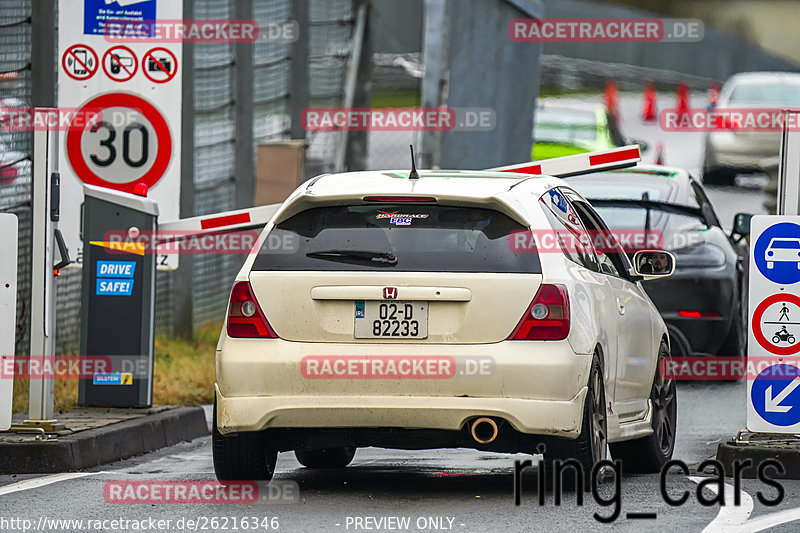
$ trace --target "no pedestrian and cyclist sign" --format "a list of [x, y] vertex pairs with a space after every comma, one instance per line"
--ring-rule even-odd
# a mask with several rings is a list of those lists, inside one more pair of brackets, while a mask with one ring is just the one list
[[770, 365], [760, 366], [757, 376], [748, 375], [748, 392], [747, 427], [751, 432], [800, 433], [800, 216], [755, 216], [751, 223], [751, 235], [749, 307], [750, 311], [748, 357], [769, 360]]
[[[64, 128], [59, 156], [62, 203], [60, 228], [76, 265], [82, 266], [83, 247], [80, 237], [80, 220], [84, 184], [132, 193], [137, 184], [144, 184], [149, 188], [148, 197], [158, 202], [161, 220], [179, 219], [182, 91], [182, 44], [178, 42], [154, 43], [152, 37], [132, 35], [121, 40], [112, 36], [114, 21], [180, 20], [183, 15], [183, 0], [143, 0], [135, 3], [103, 2], [99, 0], [59, 0], [59, 53], [58, 102], [60, 112], [73, 118], [58, 121]], [[178, 256], [173, 254], [156, 259], [160, 268], [177, 269]], [[109, 231], [123, 231], [129, 228], [109, 228]]]

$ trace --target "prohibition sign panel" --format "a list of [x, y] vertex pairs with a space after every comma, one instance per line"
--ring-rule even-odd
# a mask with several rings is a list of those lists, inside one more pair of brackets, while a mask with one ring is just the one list
[[106, 93], [90, 100], [83, 105], [76, 115], [95, 113], [95, 120], [73, 121], [68, 128], [66, 143], [68, 160], [79, 179], [84, 183], [132, 193], [135, 185], [140, 182], [151, 188], [163, 177], [170, 163], [172, 151], [172, 135], [163, 114], [151, 103], [141, 97], [126, 93]]
[[[754, 336], [759, 345], [771, 353], [777, 355], [792, 355], [800, 353], [800, 342], [796, 342], [795, 331], [786, 328], [796, 328], [800, 326], [800, 322], [793, 322], [792, 314], [796, 317], [794, 320], [800, 319], [800, 297], [789, 293], [780, 293], [771, 295], [762, 301], [755, 309], [751, 323]], [[771, 327], [777, 331], [770, 335], [764, 333], [765, 329]], [[800, 338], [800, 331], [796, 337]], [[767, 329], [769, 333], [773, 329]]]
[[103, 56], [102, 67], [107, 77], [113, 81], [124, 82], [132, 79], [138, 69], [138, 60], [135, 54], [130, 48], [120, 45], [108, 49]]
[[177, 58], [171, 50], [161, 47], [156, 47], [145, 53], [142, 59], [142, 68], [146, 77], [153, 82], [158, 83], [164, 83], [168, 82], [174, 78], [177, 72], [178, 68]]
[[98, 58], [96, 53], [91, 47], [81, 44], [76, 44], [69, 47], [64, 53], [62, 57], [62, 66], [66, 74], [71, 78], [80, 81], [88, 80], [96, 73], [99, 66]]

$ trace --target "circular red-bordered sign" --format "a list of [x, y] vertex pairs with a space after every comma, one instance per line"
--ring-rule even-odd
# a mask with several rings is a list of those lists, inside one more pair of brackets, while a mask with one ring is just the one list
[[165, 174], [170, 162], [172, 151], [172, 137], [167, 123], [159, 110], [152, 104], [143, 98], [127, 93], [109, 93], [97, 97], [85, 103], [76, 113], [76, 117], [101, 112], [106, 109], [118, 107], [128, 108], [138, 112], [152, 125], [158, 140], [158, 148], [156, 152], [155, 160], [149, 170], [139, 178], [127, 183], [116, 183], [107, 181], [93, 171], [87, 163], [81, 147], [81, 141], [85, 132], [89, 131], [92, 124], [88, 121], [81, 120], [78, 124], [70, 124], [66, 137], [67, 156], [78, 178], [86, 184], [104, 187], [124, 192], [133, 193], [134, 186], [138, 183], [144, 183], [148, 188], [152, 188]]
[[[120, 45], [111, 48], [106, 51], [103, 57], [102, 65], [105, 73], [111, 80], [119, 82], [126, 82], [133, 78], [138, 69], [138, 59], [133, 51], [129, 48], [125, 46]], [[132, 61], [124, 61], [127, 57]]]
[[[142, 68], [145, 75], [148, 79], [155, 83], [164, 83], [168, 82], [174, 78], [178, 70], [178, 63], [175, 54], [167, 48], [160, 47], [156, 47], [145, 53], [142, 59]], [[152, 55], [156, 52], [164, 52], [170, 56], [171, 60], [171, 65], [163, 63], [163, 60]], [[159, 78], [151, 76], [151, 67], [154, 67], [152, 71], [160, 75], [166, 75], [166, 78]]]
[[766, 350], [776, 355], [792, 355], [800, 353], [800, 343], [791, 346], [783, 347], [779, 347], [769, 342], [761, 330], [761, 319], [765, 311], [773, 304], [779, 302], [790, 302], [800, 307], [800, 297], [792, 294], [775, 294], [768, 297], [757, 306], [754, 312], [751, 326], [755, 337], [758, 343]]
[[62, 57], [62, 66], [67, 75], [72, 78], [79, 81], [89, 80], [97, 71], [99, 64], [97, 55], [91, 47], [81, 44], [77, 44], [68, 48], [64, 53]]

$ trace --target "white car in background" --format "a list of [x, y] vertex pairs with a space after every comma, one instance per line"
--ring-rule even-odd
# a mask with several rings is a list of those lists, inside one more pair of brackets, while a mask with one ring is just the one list
[[[624, 471], [657, 471], [673, 455], [677, 405], [675, 383], [657, 371], [670, 353], [666, 325], [638, 281], [671, 275], [675, 258], [663, 251], [641, 251], [630, 263], [621, 247], [603, 251], [590, 245], [555, 245], [545, 252], [525, 245], [522, 236], [608, 234], [608, 229], [589, 203], [566, 182], [552, 177], [492, 172], [424, 171], [414, 180], [406, 173], [386, 171], [325, 175], [300, 186], [285, 202], [260, 235], [261, 250], [250, 255], [235, 280], [224, 328], [217, 347], [213, 454], [215, 473], [220, 480], [271, 479], [278, 452], [293, 451], [306, 468], [346, 467], [357, 448], [372, 446], [402, 449], [473, 447], [480, 450], [537, 453], [543, 443], [546, 465], [554, 459], [577, 458], [586, 480], [610, 447], [613, 457], [622, 459]], [[653, 263], [664, 267], [653, 273]]]
[[[703, 183], [711, 185], [731, 185], [737, 174], [749, 174], [762, 172], [763, 168], [773, 165], [778, 166], [781, 133], [777, 131], [738, 131], [733, 117], [729, 118], [720, 117], [718, 129], [707, 133], [705, 140], [705, 159], [703, 165]], [[717, 111], [734, 110], [749, 113], [761, 111], [777, 112], [785, 108], [800, 108], [800, 74], [785, 72], [748, 72], [734, 75], [725, 83], [720, 92]]]

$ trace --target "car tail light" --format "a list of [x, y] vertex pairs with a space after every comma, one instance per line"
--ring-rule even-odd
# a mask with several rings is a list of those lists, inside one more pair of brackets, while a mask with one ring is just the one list
[[227, 327], [228, 336], [236, 338], [278, 338], [267, 321], [254, 295], [249, 282], [237, 282], [234, 286], [231, 294], [228, 312]]
[[15, 180], [18, 174], [17, 168], [13, 166], [4, 166], [0, 168], [0, 181], [4, 184], [8, 184]]
[[713, 312], [705, 312], [695, 311], [681, 310], [679, 312], [679, 316], [685, 318], [721, 318], [720, 314]]
[[530, 306], [509, 338], [509, 340], [562, 340], [566, 338], [570, 329], [570, 313], [567, 289], [564, 285], [556, 284], [543, 284], [539, 289]]

